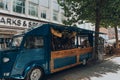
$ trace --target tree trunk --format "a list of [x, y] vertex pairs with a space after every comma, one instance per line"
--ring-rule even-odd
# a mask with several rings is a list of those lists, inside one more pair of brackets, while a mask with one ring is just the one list
[[95, 36], [95, 52], [93, 54], [93, 59], [97, 60], [98, 58], [98, 42], [99, 34], [96, 32], [99, 32], [99, 25], [100, 21], [99, 18], [96, 18], [95, 31], [96, 31]]
[[116, 43], [115, 47], [116, 45], [116, 48], [119, 48], [119, 44], [118, 37], [118, 33], [117, 26], [114, 26], [115, 32]]
[[96, 31], [95, 36], [95, 52], [93, 54], [93, 59], [94, 61], [98, 60], [98, 40], [99, 36], [98, 32], [99, 32], [100, 18], [100, 10], [101, 6], [100, 8], [101, 2], [100, 4], [101, 0], [96, 0], [96, 17], [95, 30]]

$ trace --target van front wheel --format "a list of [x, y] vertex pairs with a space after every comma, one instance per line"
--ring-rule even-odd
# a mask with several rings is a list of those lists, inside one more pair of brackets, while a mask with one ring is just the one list
[[44, 73], [42, 69], [37, 67], [34, 68], [28, 72], [28, 73], [25, 80], [42, 80], [44, 75]]

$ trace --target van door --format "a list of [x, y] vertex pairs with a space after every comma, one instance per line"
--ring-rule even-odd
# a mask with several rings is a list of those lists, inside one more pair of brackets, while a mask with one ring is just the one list
[[18, 55], [17, 60], [15, 67], [15, 69], [18, 69], [20, 71], [22, 71], [18, 73], [16, 74], [22, 74], [22, 73], [23, 70], [30, 65], [34, 64], [38, 64], [44, 67], [45, 67], [46, 62], [45, 57], [45, 53], [44, 42], [44, 38], [41, 36], [27, 36], [24, 43], [24, 49], [20, 51], [22, 52]]

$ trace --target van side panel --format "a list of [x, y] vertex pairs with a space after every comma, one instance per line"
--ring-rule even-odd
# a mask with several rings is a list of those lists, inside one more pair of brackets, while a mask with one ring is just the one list
[[54, 59], [54, 69], [60, 68], [68, 65], [75, 64], [77, 61], [77, 57], [75, 56], [69, 56], [71, 57], [60, 58]]
[[89, 48], [80, 48], [82, 49], [78, 48], [66, 50], [56, 51], [51, 52], [51, 60], [50, 64], [51, 72], [52, 73], [66, 69], [77, 65], [82, 63], [83, 58], [84, 59], [88, 59], [91, 58], [92, 52], [92, 47], [87, 47]]
[[42, 49], [27, 49], [29, 50], [26, 49], [22, 51], [21, 52], [17, 57], [14, 67], [12, 71], [11, 75], [22, 75], [24, 71], [25, 68], [30, 65], [34, 63], [42, 65], [44, 65], [45, 61], [44, 58], [45, 60], [44, 53], [44, 48], [40, 48]]

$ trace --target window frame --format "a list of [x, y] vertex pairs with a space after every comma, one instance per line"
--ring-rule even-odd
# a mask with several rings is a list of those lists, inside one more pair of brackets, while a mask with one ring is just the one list
[[53, 10], [53, 19], [54, 21], [58, 21], [59, 17], [58, 19], [59, 16], [58, 14], [60, 14], [58, 12]]
[[[25, 49], [39, 49], [39, 48], [43, 48], [45, 43], [44, 43], [45, 41], [44, 41], [44, 37], [43, 36], [28, 36], [25, 38], [24, 47]], [[42, 42], [42, 45], [39, 45], [39, 46], [38, 45], [36, 46], [36, 41], [37, 39], [36, 38], [41, 38], [41, 39], [43, 42]], [[33, 45], [32, 42], [31, 42], [32, 40], [30, 40], [30, 38], [34, 39], [35, 41], [33, 41]], [[31, 44], [34, 46], [31, 46]], [[28, 42], [26, 43], [26, 42]], [[27, 43], [28, 43], [28, 44]]]
[[[84, 48], [85, 46], [88, 47], [90, 46], [89, 38], [88, 35], [78, 35], [78, 47]], [[83, 42], [86, 40], [88, 41], [88, 44], [85, 45], [83, 45]], [[83, 39], [83, 40], [82, 40]], [[86, 46], [87, 45], [87, 46]]]
[[[31, 16], [38, 17], [38, 12], [39, 2], [38, 4], [31, 1], [29, 1], [28, 8], [28, 14]], [[32, 14], [33, 10], [35, 12], [34, 15]], [[37, 9], [33, 9], [33, 7], [35, 8]]]
[[[25, 14], [25, 13], [26, 5], [25, 7], [26, 3], [26, 0], [14, 0], [13, 3], [13, 11], [17, 13]], [[22, 1], [22, 5], [18, 4], [18, 1]], [[19, 10], [16, 8], [21, 8], [21, 11], [17, 11]]]
[[0, 9], [7, 10], [9, 10], [8, 6], [9, 6], [8, 2], [9, 4], [9, 0], [0, 0]]
[[41, 18], [43, 19], [47, 19], [47, 11], [46, 10], [42, 10], [41, 13]]

